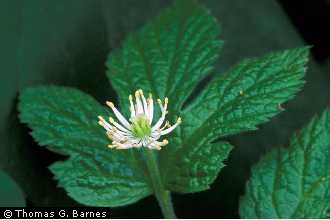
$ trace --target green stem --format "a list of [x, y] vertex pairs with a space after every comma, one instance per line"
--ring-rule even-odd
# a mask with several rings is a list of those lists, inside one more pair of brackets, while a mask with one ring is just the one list
[[164, 218], [172, 218], [170, 219], [176, 218], [171, 199], [170, 191], [166, 190], [162, 182], [157, 159], [155, 153], [151, 150], [147, 149], [143, 149], [144, 155], [150, 178], [153, 190], [163, 214]]

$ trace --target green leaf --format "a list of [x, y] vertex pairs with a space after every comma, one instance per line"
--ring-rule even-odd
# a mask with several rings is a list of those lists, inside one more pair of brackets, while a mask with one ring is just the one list
[[175, 100], [169, 107], [173, 113], [177, 113], [198, 82], [210, 72], [212, 65], [218, 56], [218, 52], [222, 42], [218, 39], [219, 31], [218, 25], [214, 17], [210, 16], [209, 12], [198, 4], [193, 0], [177, 0], [173, 6], [165, 10], [155, 19], [144, 26], [139, 32], [131, 34], [124, 42], [122, 48], [110, 54], [107, 64], [108, 70], [107, 74], [119, 97], [122, 109], [127, 110], [127, 99], [128, 95], [137, 89], [142, 88], [146, 91], [152, 92], [156, 97], [161, 98], [166, 96], [171, 100]]
[[49, 146], [52, 150], [70, 155], [72, 156], [64, 162], [59, 162], [53, 165], [51, 169], [59, 180], [61, 186], [65, 188], [71, 197], [81, 203], [96, 206], [118, 206], [132, 203], [150, 194], [150, 190], [144, 179], [144, 175], [141, 169], [138, 169], [137, 161], [130, 151], [115, 151], [107, 148], [108, 140], [102, 128], [97, 123], [97, 115], [109, 116], [109, 113], [91, 97], [75, 89], [63, 87], [48, 86], [27, 89], [21, 93], [19, 108], [21, 121], [28, 124], [33, 131], [31, 135], [38, 141], [40, 145]]
[[0, 172], [0, 181], [1, 185], [0, 190], [0, 207], [25, 207], [25, 199], [22, 191], [15, 181], [3, 171], [1, 169]]
[[219, 172], [224, 166], [223, 162], [227, 157], [231, 151], [232, 147], [229, 143], [225, 142], [221, 142], [213, 144], [206, 142], [201, 144], [193, 144], [189, 146], [183, 146], [178, 150], [175, 153], [172, 160], [170, 160], [172, 163], [165, 178], [166, 182], [166, 186], [173, 191], [185, 193], [191, 193], [205, 190], [209, 189], [209, 185], [214, 181], [217, 176]]
[[[194, 192], [208, 189], [223, 165], [222, 161], [226, 158], [232, 148], [228, 143], [210, 144], [216, 138], [252, 129], [258, 124], [266, 121], [280, 111], [279, 104], [288, 100], [298, 91], [303, 84], [304, 66], [307, 60], [308, 49], [304, 48], [271, 54], [261, 58], [247, 59], [223, 77], [216, 80], [199, 96], [196, 101], [182, 112], [183, 120], [182, 129], [178, 129], [171, 136], [169, 145], [159, 153], [159, 161], [163, 179], [167, 188], [173, 191], [184, 192]], [[173, 7], [165, 11], [157, 18], [148, 24], [140, 31], [129, 36], [123, 44], [123, 47], [110, 55], [107, 63], [108, 69], [107, 75], [118, 94], [120, 103], [123, 111], [128, 109], [127, 95], [139, 88], [152, 92], [157, 97], [170, 97], [169, 111], [172, 119], [182, 111], [182, 105], [198, 82], [209, 73], [212, 64], [217, 57], [217, 51], [223, 43], [218, 39], [219, 28], [214, 18], [202, 7], [195, 1], [177, 1]], [[240, 90], [245, 94], [240, 96]]]
[[127, 164], [129, 159], [121, 158], [120, 159], [115, 156], [110, 157], [106, 154], [115, 154], [118, 152], [99, 152], [91, 150], [91, 151], [87, 153], [75, 154], [68, 160], [64, 162], [57, 162], [50, 167], [53, 173], [55, 173], [60, 185], [65, 188], [71, 197], [84, 204], [92, 206], [123, 206], [137, 201], [143, 197], [147, 196], [151, 193], [143, 178], [138, 175], [139, 171], [133, 168], [133, 164]]
[[330, 112], [328, 108], [320, 117], [314, 117], [312, 121], [301, 131], [292, 137], [289, 148], [281, 150], [274, 150], [263, 158], [252, 170], [252, 176], [246, 186], [246, 193], [240, 203], [240, 216], [243, 218], [325, 218], [329, 217], [330, 203]]
[[[142, 88], [146, 91], [150, 91], [157, 97], [163, 97], [167, 96], [170, 100], [169, 111], [172, 118], [181, 111], [181, 107], [199, 81], [209, 73], [218, 55], [218, 51], [223, 43], [218, 39], [219, 31], [219, 27], [214, 17], [210, 16], [209, 12], [194, 1], [181, 0], [175, 2], [174, 6], [166, 10], [158, 17], [149, 23], [140, 31], [129, 36], [124, 43], [122, 48], [114, 52], [110, 55], [107, 63], [108, 69], [107, 74], [113, 86], [116, 90], [119, 96], [122, 111], [128, 110], [127, 101], [127, 96], [138, 88]], [[211, 147], [211, 144], [205, 143], [205, 149], [184, 149], [180, 155], [190, 150], [189, 156], [185, 156], [186, 160], [194, 159], [196, 164], [190, 167], [190, 162], [184, 167], [179, 167], [184, 164], [183, 157], [177, 162], [182, 164], [178, 165], [176, 170], [172, 172], [173, 177], [175, 175], [206, 172], [204, 177], [195, 176], [188, 180], [194, 182], [201, 182], [196, 190], [184, 189], [180, 191], [196, 191], [208, 188], [208, 183], [213, 181], [218, 171], [223, 165], [221, 162], [228, 154], [231, 148], [229, 144], [225, 143], [218, 144], [218, 148]], [[160, 160], [167, 161], [170, 156], [167, 149], [174, 149], [179, 147], [181, 140], [172, 135], [169, 146], [160, 153]], [[209, 162], [208, 167], [204, 166], [204, 170], [200, 170], [199, 166], [205, 164], [205, 160], [200, 164], [196, 163], [201, 157], [205, 159], [211, 156], [212, 158]], [[160, 169], [165, 171], [168, 167], [161, 167]], [[190, 147], [194, 147], [193, 143]]]
[[[256, 129], [256, 125], [265, 122], [271, 117], [280, 112], [279, 105], [293, 97], [303, 84], [302, 79], [304, 75], [308, 52], [308, 48], [299, 48], [270, 54], [263, 57], [244, 60], [226, 74], [214, 80], [192, 104], [185, 109], [182, 114], [183, 122], [180, 135], [181, 141], [180, 140], [181, 147], [175, 152], [171, 152], [168, 160], [163, 162], [163, 166], [166, 170], [167, 186], [174, 191], [183, 192], [193, 192], [207, 189], [216, 177], [218, 173], [223, 166], [220, 162], [226, 158], [231, 149], [230, 145], [221, 143], [219, 144], [210, 144], [217, 138], [249, 130]], [[212, 165], [214, 160], [218, 162], [217, 166]], [[182, 168], [182, 172], [177, 171]], [[191, 154], [195, 156], [188, 156]]]

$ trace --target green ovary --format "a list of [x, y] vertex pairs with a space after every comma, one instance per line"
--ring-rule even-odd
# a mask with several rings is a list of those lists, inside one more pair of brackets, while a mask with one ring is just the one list
[[132, 125], [132, 132], [134, 136], [138, 138], [142, 138], [151, 134], [151, 127], [150, 127], [148, 119], [143, 115], [139, 116], [138, 116], [133, 120]]

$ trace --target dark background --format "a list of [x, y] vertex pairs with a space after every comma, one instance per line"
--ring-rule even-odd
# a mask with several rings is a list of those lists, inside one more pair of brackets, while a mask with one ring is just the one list
[[[80, 206], [76, 202], [69, 198], [63, 189], [57, 187], [47, 166], [62, 158], [37, 145], [29, 134], [29, 129], [24, 125], [20, 124], [17, 118], [17, 97], [20, 90], [28, 86], [39, 84], [55, 84], [73, 86], [93, 95], [101, 102], [116, 98], [106, 79], [104, 62], [108, 53], [119, 46], [129, 32], [142, 26], [144, 22], [158, 14], [160, 10], [170, 4], [170, 0], [64, 0], [49, 1], [41, 0], [0, 0], [0, 134], [0, 167], [13, 177], [24, 192], [28, 206]], [[305, 1], [281, 0], [199, 0], [208, 7], [221, 24], [223, 30], [221, 38], [226, 42], [216, 65], [216, 74], [221, 74], [244, 57], [258, 56], [274, 50], [290, 48], [305, 45], [313, 45], [306, 78], [306, 85], [303, 90], [295, 99], [284, 106], [287, 110], [268, 123], [259, 126], [259, 130], [227, 138], [235, 147], [226, 163], [227, 164], [209, 190], [204, 192], [184, 195], [174, 195], [173, 199], [178, 217], [187, 218], [237, 218], [239, 197], [244, 193], [244, 186], [250, 174], [250, 169], [270, 148], [286, 146], [292, 133], [302, 127], [313, 115], [322, 111], [330, 103], [330, 37], [328, 31], [330, 27], [330, 1], [323, 0]], [[112, 218], [126, 218], [161, 217], [160, 211], [154, 198], [150, 197], [127, 207], [111, 209]]]

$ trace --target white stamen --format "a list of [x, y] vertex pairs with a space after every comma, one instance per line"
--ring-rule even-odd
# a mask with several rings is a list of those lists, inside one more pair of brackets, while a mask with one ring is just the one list
[[150, 126], [152, 124], [153, 116], [153, 111], [154, 111], [152, 95], [150, 93], [149, 95], [148, 102], [149, 116], [149, 122]]
[[98, 122], [106, 131], [108, 138], [112, 140], [112, 144], [107, 145], [109, 148], [118, 149], [124, 149], [144, 147], [160, 150], [164, 146], [168, 144], [168, 140], [158, 141], [162, 136], [167, 134], [174, 130], [181, 122], [180, 116], [172, 127], [167, 120], [163, 125], [167, 112], [168, 99], [166, 96], [163, 103], [159, 98], [158, 101], [161, 112], [161, 116], [157, 122], [152, 126], [152, 124], [154, 113], [154, 105], [151, 93], [146, 100], [142, 90], [137, 90], [135, 93], [135, 104], [132, 95], [129, 95], [130, 109], [130, 120], [127, 120], [117, 109], [112, 102], [105, 102], [111, 108], [119, 122], [117, 122], [111, 117], [109, 117], [109, 124], [102, 116], [98, 116], [99, 121]]
[[118, 120], [127, 128], [130, 129], [130, 124], [128, 122], [123, 116], [117, 109], [112, 102], [107, 101], [106, 103], [113, 111]]
[[135, 92], [136, 102], [136, 115], [142, 114], [144, 113], [143, 111], [143, 107], [140, 99], [140, 95], [139, 91], [137, 91]]
[[111, 123], [120, 130], [121, 130], [125, 132], [129, 132], [129, 130], [128, 130], [115, 121], [114, 120], [112, 117], [109, 117], [109, 119], [110, 123]]
[[160, 135], [165, 135], [169, 133], [175, 129], [181, 122], [181, 118], [179, 117], [176, 123], [172, 126], [167, 129], [164, 130], [160, 132], [162, 134]]
[[131, 116], [130, 117], [132, 121], [135, 116], [135, 110], [133, 102], [133, 98], [132, 95], [129, 95], [130, 108]]
[[143, 107], [145, 116], [149, 119], [149, 112], [147, 102], [145, 98], [142, 90], [140, 88], [139, 92], [142, 99]]

